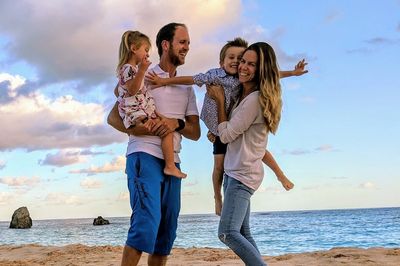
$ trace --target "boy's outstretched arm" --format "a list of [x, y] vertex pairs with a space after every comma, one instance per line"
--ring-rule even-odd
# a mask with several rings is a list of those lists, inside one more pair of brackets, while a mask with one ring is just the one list
[[266, 150], [262, 160], [264, 164], [265, 164], [274, 172], [278, 179], [282, 184], [283, 187], [287, 190], [293, 189], [294, 185], [285, 175], [279, 166], [271, 153], [267, 150]]
[[152, 72], [148, 72], [146, 76], [146, 81], [150, 82], [152, 85], [157, 86], [161, 86], [178, 84], [183, 85], [192, 85], [194, 84], [194, 80], [192, 76], [184, 76], [165, 78], [163, 78], [159, 77], [154, 71]]
[[280, 78], [283, 78], [293, 76], [299, 76], [308, 73], [308, 70], [305, 70], [305, 68], [308, 63], [304, 61], [306, 60], [304, 59], [303, 59], [298, 62], [293, 70], [289, 71], [280, 71]]

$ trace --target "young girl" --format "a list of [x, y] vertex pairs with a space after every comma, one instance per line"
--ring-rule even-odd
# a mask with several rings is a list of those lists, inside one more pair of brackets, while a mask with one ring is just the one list
[[[149, 90], [144, 84], [144, 77], [147, 70], [151, 63], [148, 59], [149, 57], [149, 51], [151, 47], [150, 40], [146, 35], [137, 31], [126, 31], [122, 36], [119, 52], [119, 62], [117, 68], [117, 72], [119, 81], [118, 86], [118, 109], [123, 121], [125, 127], [128, 128], [135, 125], [137, 118], [148, 117], [144, 125], [149, 129], [154, 126], [158, 118], [156, 113], [154, 100]], [[181, 172], [176, 166], [174, 162], [173, 137], [173, 132], [161, 139], [161, 145], [165, 163], [164, 174], [174, 176], [180, 178], [185, 178], [186, 174]]]
[[218, 133], [223, 143], [229, 143], [224, 163], [225, 174], [224, 179], [224, 202], [218, 230], [218, 235], [221, 241], [233, 250], [243, 261], [247, 265], [266, 265], [250, 232], [250, 199], [253, 194], [260, 186], [264, 175], [262, 161], [265, 157], [265, 149], [269, 132], [275, 134], [277, 130], [281, 116], [282, 101], [281, 96], [281, 87], [279, 81], [280, 76], [274, 51], [267, 43], [260, 42], [251, 45], [245, 51], [238, 67], [240, 90], [238, 100], [228, 118], [224, 105], [224, 91], [215, 86], [208, 87], [207, 92], [210, 97], [216, 101], [218, 109]]
[[[233, 40], [229, 41], [221, 48], [219, 61], [220, 68], [208, 70], [205, 74], [201, 73], [193, 76], [185, 76], [169, 78], [161, 78], [152, 72], [147, 75], [147, 80], [157, 86], [162, 86], [172, 84], [180, 84], [191, 85], [195, 84], [200, 87], [205, 84], [208, 85], [212, 84], [222, 86], [225, 97], [224, 109], [229, 112], [229, 107], [236, 101], [239, 89], [238, 68], [239, 62], [244, 51], [249, 44], [241, 38], [236, 38]], [[209, 131], [207, 135], [209, 140], [213, 143], [214, 164], [212, 176], [213, 182], [215, 205], [215, 213], [220, 216], [222, 205], [222, 198], [221, 189], [224, 170], [223, 166], [227, 145], [221, 142], [218, 132], [217, 106], [215, 101], [214, 102], [206, 93], [200, 117], [205, 124]], [[293, 186], [281, 170], [271, 154], [266, 150], [263, 162], [271, 168], [285, 189]], [[280, 71], [280, 77], [298, 76], [308, 72], [304, 69], [307, 64], [303, 58], [295, 67], [293, 71]]]

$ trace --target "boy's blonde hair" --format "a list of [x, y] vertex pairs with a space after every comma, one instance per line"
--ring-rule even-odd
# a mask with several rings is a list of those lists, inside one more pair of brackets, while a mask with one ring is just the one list
[[220, 52], [220, 63], [223, 63], [224, 59], [225, 59], [226, 53], [228, 49], [228, 48], [233, 47], [240, 47], [247, 48], [248, 46], [248, 42], [243, 39], [239, 37], [234, 38], [236, 39], [227, 42], [222, 48]]
[[148, 36], [138, 31], [130, 31], [130, 30], [125, 32], [122, 36], [120, 45], [119, 50], [119, 61], [117, 67], [117, 74], [118, 72], [122, 66], [128, 62], [132, 55], [131, 47], [132, 43], [135, 47], [137, 49], [145, 42], [150, 45], [152, 45]]
[[264, 42], [260, 42], [250, 45], [245, 52], [249, 50], [256, 51], [258, 58], [257, 70], [255, 78], [258, 85], [259, 83], [260, 95], [259, 100], [268, 130], [272, 133], [275, 134], [278, 128], [281, 116], [282, 104], [280, 78], [279, 73], [279, 69], [275, 53], [272, 47], [268, 44]]

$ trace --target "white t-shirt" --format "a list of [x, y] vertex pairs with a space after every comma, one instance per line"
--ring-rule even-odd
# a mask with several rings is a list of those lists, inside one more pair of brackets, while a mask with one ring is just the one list
[[[153, 89], [151, 92], [154, 99], [157, 111], [161, 114], [169, 118], [185, 119], [186, 116], [194, 115], [198, 116], [199, 114], [196, 103], [196, 100], [193, 88], [187, 85], [169, 85]], [[163, 154], [161, 148], [161, 139], [157, 136], [138, 136], [130, 135], [126, 155], [136, 152], [145, 152], [163, 160]], [[180, 163], [180, 159], [178, 155], [181, 149], [181, 143], [182, 137], [180, 133], [174, 132], [174, 136], [173, 140], [174, 144], [174, 156], [175, 162]], [[159, 76], [163, 78], [169, 78], [169, 73], [162, 70], [159, 65], [157, 65], [148, 71], [154, 71]]]

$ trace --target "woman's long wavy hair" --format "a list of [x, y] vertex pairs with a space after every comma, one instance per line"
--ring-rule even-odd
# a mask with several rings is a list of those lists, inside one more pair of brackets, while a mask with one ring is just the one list
[[259, 87], [260, 93], [259, 100], [268, 130], [272, 133], [275, 134], [278, 128], [281, 116], [282, 104], [282, 97], [278, 64], [274, 50], [270, 45], [264, 42], [258, 42], [249, 46], [246, 50], [251, 50], [256, 52], [258, 57], [257, 71], [255, 76], [255, 80]]
[[137, 49], [145, 42], [151, 45], [151, 44], [150, 40], [148, 36], [138, 31], [132, 31], [131, 30], [124, 32], [124, 33], [121, 38], [121, 41], [119, 49], [119, 60], [116, 71], [118, 72], [123, 65], [127, 63], [130, 59], [132, 55], [131, 47], [132, 43], [135, 47]]

